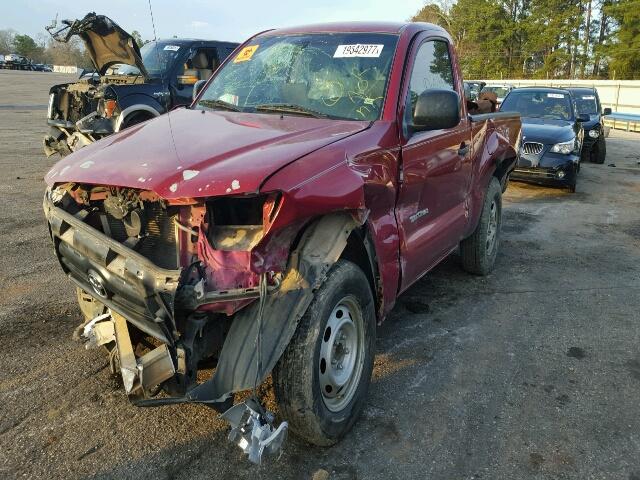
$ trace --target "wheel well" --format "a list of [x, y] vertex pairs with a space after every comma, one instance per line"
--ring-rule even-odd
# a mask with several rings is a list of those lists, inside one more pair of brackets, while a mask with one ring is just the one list
[[493, 174], [493, 176], [497, 178], [501, 185], [504, 192], [506, 186], [507, 174], [510, 173], [506, 170], [513, 164], [514, 158], [504, 158], [497, 166]]
[[365, 226], [353, 230], [348, 238], [347, 243], [342, 253], [340, 258], [350, 261], [358, 266], [365, 274], [369, 282], [372, 294], [378, 308], [382, 296], [378, 295], [379, 289], [379, 278], [377, 270], [377, 262], [375, 258], [375, 253], [372, 242], [370, 240]]

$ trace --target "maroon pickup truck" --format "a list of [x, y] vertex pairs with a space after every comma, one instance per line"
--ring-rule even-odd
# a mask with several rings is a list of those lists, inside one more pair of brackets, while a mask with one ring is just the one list
[[[259, 33], [237, 48], [198, 92], [191, 106], [178, 109], [94, 143], [58, 162], [48, 174], [44, 208], [55, 250], [64, 271], [77, 287], [79, 304], [87, 320], [75, 333], [90, 346], [104, 346], [133, 404], [144, 406], [197, 401], [220, 409], [233, 426], [232, 436], [256, 462], [263, 450], [273, 449], [286, 427], [318, 446], [333, 444], [350, 429], [364, 405], [375, 353], [375, 331], [402, 292], [459, 247], [463, 269], [481, 275], [491, 272], [498, 250], [501, 220], [501, 197], [516, 162], [521, 127], [518, 115], [507, 113], [470, 115], [463, 97], [463, 82], [449, 34], [437, 26], [420, 23], [345, 23], [287, 28]], [[271, 373], [282, 423], [278, 429], [255, 396], [231, 408], [234, 393], [254, 389]]]

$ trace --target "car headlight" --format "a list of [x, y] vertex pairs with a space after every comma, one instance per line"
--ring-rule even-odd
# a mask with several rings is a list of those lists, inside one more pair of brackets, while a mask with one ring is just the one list
[[49, 96], [48, 106], [47, 111], [47, 118], [49, 119], [53, 119], [54, 109], [55, 94], [51, 93]]
[[559, 153], [567, 155], [575, 151], [576, 149], [576, 144], [575, 139], [569, 140], [571, 141], [555, 144], [550, 150], [555, 153]]
[[589, 137], [593, 138], [597, 138], [599, 135], [599, 129], [596, 127], [588, 131], [588, 133]]

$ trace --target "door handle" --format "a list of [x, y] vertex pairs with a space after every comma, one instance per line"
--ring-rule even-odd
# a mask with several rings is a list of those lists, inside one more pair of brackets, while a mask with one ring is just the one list
[[469, 145], [463, 142], [460, 146], [458, 153], [459, 156], [464, 156], [468, 153], [469, 149]]

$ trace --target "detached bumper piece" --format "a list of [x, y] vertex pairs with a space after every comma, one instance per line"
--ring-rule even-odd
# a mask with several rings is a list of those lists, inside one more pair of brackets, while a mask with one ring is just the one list
[[115, 352], [118, 356], [119, 367], [126, 393], [133, 397], [144, 397], [158, 386], [175, 375], [176, 371], [170, 352], [165, 343], [139, 358], [135, 356], [127, 325], [126, 319], [117, 313], [110, 312], [99, 316], [89, 322], [84, 326], [82, 336], [86, 341], [86, 349], [115, 343]]
[[273, 455], [280, 450], [286, 438], [289, 424], [284, 420], [277, 428], [272, 427], [275, 417], [273, 413], [264, 410], [255, 399], [251, 398], [245, 402], [235, 405], [224, 413], [221, 417], [229, 422], [232, 428], [228, 438], [233, 443], [237, 444], [248, 456], [249, 461], [255, 464], [260, 464], [264, 453]]

